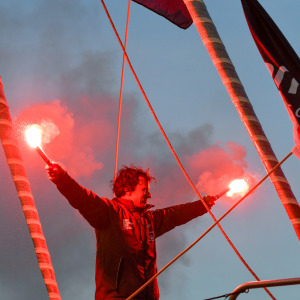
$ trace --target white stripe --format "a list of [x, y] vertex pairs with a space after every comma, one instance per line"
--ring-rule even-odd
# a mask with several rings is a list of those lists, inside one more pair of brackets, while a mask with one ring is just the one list
[[299, 205], [296, 199], [294, 198], [287, 198], [282, 200], [282, 204], [284, 205], [288, 204]]
[[7, 162], [9, 165], [16, 164], [23, 166], [23, 161], [21, 159], [13, 158], [9, 158], [8, 157]]
[[57, 285], [56, 281], [51, 279], [46, 279], [44, 280], [45, 284], [53, 285]]
[[300, 218], [296, 218], [298, 219], [292, 219], [291, 221], [292, 225], [300, 225]]
[[264, 155], [263, 160], [269, 161], [273, 161], [277, 163], [278, 163], [278, 161], [276, 157], [272, 155]]
[[61, 298], [59, 294], [51, 292], [52, 293], [48, 293], [50, 300], [55, 300], [53, 299], [61, 300]]
[[12, 139], [3, 139], [2, 141], [2, 145], [12, 145], [18, 147], [18, 145], [16, 141]]
[[53, 270], [53, 268], [51, 264], [47, 263], [39, 263], [39, 267], [42, 269], [48, 269]]
[[31, 218], [26, 220], [28, 225], [34, 224], [37, 225], [41, 226], [41, 225], [40, 221], [36, 219]]
[[19, 197], [28, 197], [33, 199], [32, 193], [27, 191], [19, 191], [18, 194]]
[[204, 4], [203, 0], [182, 0], [185, 2], [183, 3], [194, 2], [198, 2]]
[[201, 17], [201, 18], [198, 16], [197, 16], [195, 21], [194, 24], [196, 25], [198, 23], [209, 23], [213, 25], [214, 25], [213, 20], [212, 22], [211, 18]]
[[267, 138], [265, 136], [259, 135], [257, 135], [253, 136], [255, 135], [251, 136], [251, 139], [255, 141], [256, 142], [263, 141], [264, 142], [268, 142]]
[[241, 85], [241, 83], [239, 79], [234, 77], [230, 77], [226, 78], [222, 78], [223, 84], [225, 85], [229, 83], [236, 83]]
[[259, 141], [269, 142], [268, 141], [268, 139], [264, 136], [260, 135], [256, 135], [255, 137], [254, 135], [254, 140]]
[[5, 98], [0, 98], [0, 102], [6, 106], [7, 106], [7, 102]]
[[250, 103], [249, 99], [245, 97], [236, 97], [233, 101], [233, 103], [239, 102]]
[[37, 211], [36, 207], [29, 205], [23, 205], [22, 207], [24, 211], [32, 211], [37, 213]]
[[13, 178], [14, 181], [21, 181], [25, 182], [29, 184], [28, 178], [24, 176], [16, 175], [14, 175]]
[[272, 178], [272, 181], [280, 182], [284, 183], [289, 184], [288, 182], [284, 177], [280, 176], [276, 176]]
[[42, 253], [47, 255], [50, 256], [48, 250], [46, 248], [38, 247], [36, 249], [35, 247], [35, 252], [38, 253]]
[[223, 63], [227, 63], [233, 65], [231, 60], [227, 58], [223, 57], [218, 58], [220, 57], [213, 59], [214, 66], [215, 65]]
[[221, 40], [221, 39], [213, 37], [209, 38], [202, 39], [204, 45], [206, 46], [208, 44], [212, 43], [216, 43], [223, 44]]
[[33, 233], [32, 232], [31, 237], [34, 238], [42, 240], [45, 240], [46, 241], [43, 234], [39, 233]]
[[256, 118], [258, 117], [248, 115], [244, 115], [242, 116], [241, 117], [241, 118], [243, 122], [247, 120], [248, 121], [255, 121], [253, 122], [259, 123], [258, 119]]
[[0, 125], [6, 125], [12, 127], [12, 122], [6, 119], [2, 118], [0, 120]]

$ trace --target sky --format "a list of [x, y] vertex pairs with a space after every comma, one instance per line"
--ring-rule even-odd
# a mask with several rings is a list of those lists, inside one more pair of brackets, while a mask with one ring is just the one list
[[[0, 2], [0, 72], [8, 105], [15, 127], [24, 163], [51, 257], [62, 300], [90, 299], [94, 297], [95, 240], [94, 231], [60, 194], [53, 183], [48, 180], [43, 160], [23, 140], [24, 127], [30, 123], [51, 124], [54, 131], [42, 147], [52, 160], [60, 162], [78, 182], [101, 196], [112, 198], [111, 185], [114, 169], [116, 136], [122, 63], [122, 51], [111, 28], [100, 1], [84, 0], [31, 0], [25, 1], [12, 0]], [[216, 194], [222, 191], [232, 179], [246, 177], [252, 186], [267, 173], [227, 93], [194, 25], [185, 31], [132, 1], [130, 13], [127, 53], [154, 110], [176, 152], [201, 195]], [[299, 277], [299, 241], [272, 183], [268, 179], [220, 223], [245, 260], [261, 280], [268, 280]], [[240, 1], [209, 0], [206, 5], [244, 86], [247, 94], [278, 159], [285, 157], [293, 147], [292, 125], [276, 87], [257, 49], [247, 26]], [[184, 177], [159, 130], [127, 65], [125, 69], [118, 167], [131, 163], [150, 169], [157, 182], [151, 186], [152, 203], [158, 208], [196, 200], [197, 196]], [[161, 299], [206, 299], [229, 293], [242, 283], [255, 280], [238, 258], [218, 228], [214, 229], [158, 278]], [[1, 299], [49, 299], [39, 268], [33, 245], [4, 154], [0, 150], [0, 200], [0, 281]], [[214, 222], [209, 215], [205, 215], [160, 237], [157, 241], [158, 265], [159, 270], [202, 234]], [[300, 1], [261, 0], [260, 2], [276, 23], [298, 54], [300, 49], [299, 30]], [[124, 39], [128, 1], [114, 0], [106, 4], [120, 36]], [[284, 164], [282, 168], [296, 197], [300, 196], [299, 173], [300, 161], [293, 155]], [[275, 299], [294, 300], [299, 298], [300, 286], [271, 288]], [[219, 200], [212, 210], [217, 218], [227, 211], [237, 200], [225, 196]], [[271, 299], [263, 290], [253, 290], [238, 299]]]

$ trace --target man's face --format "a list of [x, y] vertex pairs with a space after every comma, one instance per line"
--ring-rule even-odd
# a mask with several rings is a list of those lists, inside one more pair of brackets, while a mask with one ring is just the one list
[[136, 207], [144, 207], [147, 203], [147, 199], [151, 198], [151, 193], [149, 192], [150, 186], [150, 184], [146, 181], [144, 177], [139, 177], [139, 182], [134, 191], [132, 192], [131, 193], [131, 199]]

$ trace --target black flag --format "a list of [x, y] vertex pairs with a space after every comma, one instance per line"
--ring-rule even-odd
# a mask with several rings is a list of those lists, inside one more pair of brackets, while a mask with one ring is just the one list
[[294, 125], [294, 139], [299, 151], [300, 149], [300, 143], [299, 139], [300, 131], [300, 89], [299, 85], [300, 81], [300, 61], [298, 56], [285, 37], [271, 18], [257, 0], [241, 0], [245, 15], [252, 35], [266, 65], [269, 70], [282, 97], [291, 119]]

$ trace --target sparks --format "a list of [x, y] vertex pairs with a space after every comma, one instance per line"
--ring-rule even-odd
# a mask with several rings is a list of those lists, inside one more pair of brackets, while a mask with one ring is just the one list
[[233, 181], [228, 185], [228, 186], [230, 190], [226, 193], [227, 198], [228, 197], [231, 197], [235, 195], [235, 194], [239, 194], [241, 196], [245, 195], [246, 193], [249, 189], [249, 187], [247, 183], [244, 179], [237, 179]]

